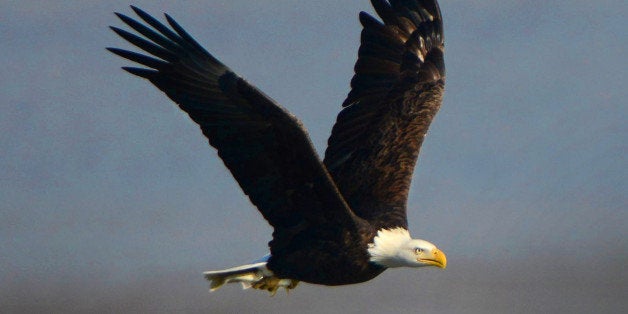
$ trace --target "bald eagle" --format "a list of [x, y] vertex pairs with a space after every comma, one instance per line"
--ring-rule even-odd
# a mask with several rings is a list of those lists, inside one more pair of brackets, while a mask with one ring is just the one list
[[406, 211], [409, 188], [420, 148], [432, 120], [441, 105], [445, 81], [443, 24], [438, 3], [434, 0], [370, 0], [381, 21], [364, 12], [358, 16], [363, 29], [351, 88], [334, 125], [323, 160], [319, 158], [301, 122], [269, 97], [229, 69], [201, 46], [169, 15], [165, 15], [170, 28], [136, 7], [131, 8], [145, 24], [119, 13], [115, 14], [139, 35], [111, 26], [113, 31], [149, 55], [116, 48], [106, 48], [115, 54], [145, 67], [122, 67], [132, 74], [147, 79], [170, 98], [197, 123], [250, 200], [274, 229], [269, 245], [270, 254], [252, 264], [204, 273], [212, 291], [229, 282], [240, 282], [245, 287], [267, 290], [274, 294], [278, 288], [293, 289], [299, 281], [323, 285], [345, 285], [368, 281], [388, 268], [433, 266], [446, 268], [446, 255], [430, 242], [409, 237]]

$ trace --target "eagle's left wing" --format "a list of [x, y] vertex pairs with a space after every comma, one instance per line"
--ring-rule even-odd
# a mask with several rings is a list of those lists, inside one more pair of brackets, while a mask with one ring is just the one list
[[383, 23], [363, 12], [359, 15], [363, 28], [355, 73], [351, 83], [352, 89], [344, 103], [328, 142], [324, 162], [351, 209], [359, 216], [379, 227], [407, 226], [406, 204], [411, 178], [423, 139], [434, 116], [440, 107], [445, 81], [443, 25], [439, 7], [435, 0], [370, 0]]

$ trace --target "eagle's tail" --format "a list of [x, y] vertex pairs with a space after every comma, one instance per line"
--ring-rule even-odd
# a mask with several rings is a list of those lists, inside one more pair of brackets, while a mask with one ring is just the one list
[[223, 270], [204, 272], [204, 277], [210, 281], [210, 292], [217, 290], [224, 284], [232, 282], [240, 282], [244, 289], [252, 288], [269, 291], [273, 296], [280, 287], [284, 287], [287, 291], [296, 287], [299, 281], [291, 279], [284, 279], [276, 277], [266, 266], [266, 261], [262, 262], [235, 267]]

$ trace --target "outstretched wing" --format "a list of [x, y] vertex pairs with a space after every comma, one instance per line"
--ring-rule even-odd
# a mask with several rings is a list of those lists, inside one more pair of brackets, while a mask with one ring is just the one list
[[380, 227], [407, 226], [406, 205], [411, 178], [421, 145], [431, 122], [440, 107], [445, 81], [443, 25], [439, 7], [435, 0], [370, 0], [383, 23], [363, 11], [360, 15], [360, 21], [363, 27], [359, 52], [351, 85], [352, 89], [344, 103], [328, 142], [324, 163], [354, 213]]
[[204, 49], [169, 16], [165, 15], [172, 30], [138, 8], [132, 7], [137, 14], [149, 27], [121, 14], [115, 13], [122, 21], [144, 37], [139, 36], [115, 27], [111, 27], [117, 34], [152, 56], [115, 48], [106, 48], [112, 52], [147, 68], [123, 67], [126, 71], [147, 79], [164, 92], [197, 123], [243, 190], [269, 223], [278, 231], [321, 220], [342, 222], [353, 217], [342, 197], [318, 157], [305, 130], [297, 119], [265, 95], [232, 72]]

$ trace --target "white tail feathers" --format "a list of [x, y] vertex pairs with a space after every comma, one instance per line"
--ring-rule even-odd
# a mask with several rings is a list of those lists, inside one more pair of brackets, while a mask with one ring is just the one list
[[266, 267], [266, 262], [259, 262], [261, 263], [250, 264], [217, 271], [210, 271], [204, 272], [205, 278], [210, 281], [210, 293], [218, 289], [226, 283], [237, 282], [242, 284], [243, 289], [251, 288], [269, 291], [273, 296], [280, 287], [283, 287], [287, 290], [295, 288], [298, 283], [298, 280], [286, 279], [281, 279], [274, 276], [273, 272]]
[[264, 276], [264, 271], [267, 270], [265, 261], [261, 263], [252, 264], [221, 270], [204, 272], [205, 278], [210, 281], [210, 291], [214, 291], [216, 290], [226, 283], [235, 282], [241, 282], [244, 289], [248, 288], [255, 282], [261, 280]]

